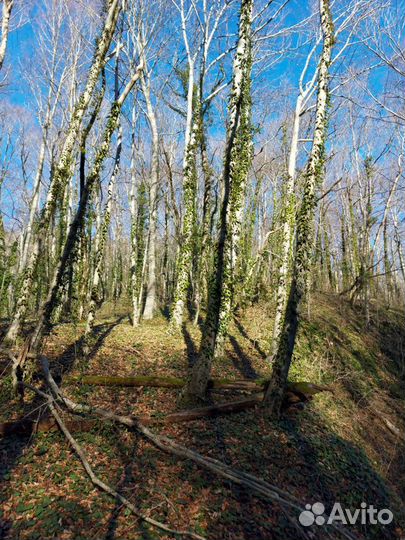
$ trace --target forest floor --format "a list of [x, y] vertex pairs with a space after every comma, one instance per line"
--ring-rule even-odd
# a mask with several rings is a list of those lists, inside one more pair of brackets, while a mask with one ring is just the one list
[[[320, 393], [302, 413], [284, 416], [280, 421], [268, 421], [256, 410], [220, 417], [154, 428], [204, 455], [216, 458], [238, 469], [254, 474], [291, 493], [305, 503], [323, 502], [328, 512], [337, 500], [346, 508], [360, 508], [361, 501], [394, 511], [395, 521], [391, 526], [371, 525], [346, 526], [360, 539], [404, 539], [405, 466], [405, 313], [373, 307], [371, 326], [365, 330], [361, 314], [344, 301], [331, 295], [317, 295], [312, 299], [310, 316], [302, 326], [291, 379], [333, 385], [336, 394]], [[292, 540], [302, 537], [279, 505], [263, 501], [243, 489], [215, 476], [191, 463], [162, 452], [143, 439], [116, 426], [98, 422], [89, 431], [75, 433], [97, 474], [127, 497], [143, 511], [175, 528], [190, 529], [212, 540]], [[29, 437], [13, 436], [0, 439], [1, 490], [0, 539], [138, 539], [173, 538], [141, 523], [119, 504], [93, 487], [77, 457], [60, 432], [41, 432]], [[130, 327], [124, 306], [99, 314], [93, 350], [86, 364], [76, 358], [77, 344], [83, 330], [82, 324], [59, 324], [47, 340], [46, 350], [53, 372], [62, 374], [62, 390], [75, 399], [126, 414], [166, 413], [175, 410], [177, 390], [154, 388], [110, 388], [63, 383], [66, 374], [151, 375], [185, 376], [198, 348], [200, 332], [192, 323], [184, 325], [181, 336], [168, 335], [166, 319], [162, 317], [135, 328]], [[224, 359], [214, 367], [214, 377], [255, 378], [268, 375], [271, 369], [264, 360], [271, 328], [270, 306], [262, 305], [249, 308], [234, 321]], [[30, 394], [23, 409], [13, 396], [4, 357], [0, 362], [0, 421], [11, 420], [29, 413], [37, 415], [44, 410]], [[322, 527], [314, 525], [307, 533], [307, 538], [324, 538]], [[235, 399], [236, 393], [215, 395], [215, 401]]]

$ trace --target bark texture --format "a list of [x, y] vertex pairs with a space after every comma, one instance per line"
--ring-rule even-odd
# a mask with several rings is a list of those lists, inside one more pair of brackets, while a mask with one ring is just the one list
[[54, 212], [60, 198], [63, 194], [67, 183], [70, 177], [74, 156], [74, 151], [80, 132], [83, 119], [89, 105], [98, 80], [106, 61], [106, 56], [111, 43], [122, 6], [120, 0], [109, 0], [107, 13], [101, 34], [98, 40], [93, 62], [90, 69], [84, 91], [78, 100], [74, 109], [64, 141], [59, 159], [52, 172], [51, 181], [46, 201], [38, 221], [37, 234], [30, 255], [22, 272], [21, 287], [14, 316], [6, 335], [6, 341], [15, 341], [26, 313], [33, 276], [39, 253], [43, 246], [45, 237], [51, 223]]
[[251, 99], [251, 69], [252, 63], [251, 24], [253, 0], [242, 0], [239, 24], [239, 35], [236, 53], [234, 60], [232, 89], [230, 97], [223, 179], [224, 193], [221, 210], [219, 235], [215, 256], [214, 268], [209, 288], [208, 310], [204, 326], [200, 352], [187, 385], [181, 397], [181, 402], [185, 403], [204, 400], [214, 357], [221, 355], [232, 311], [234, 280], [234, 272], [237, 260], [245, 198], [245, 189], [252, 158]]
[[193, 234], [195, 229], [196, 211], [196, 198], [197, 180], [196, 157], [198, 144], [199, 122], [199, 111], [195, 109], [200, 97], [195, 96], [193, 71], [190, 67], [189, 71], [187, 124], [185, 141], [185, 147], [183, 165], [183, 188], [184, 214], [182, 227], [181, 242], [177, 262], [177, 278], [171, 317], [171, 326], [178, 329], [182, 324], [184, 308], [186, 301], [192, 267], [193, 253]]
[[0, 71], [3, 65], [6, 52], [9, 32], [10, 19], [13, 6], [14, 0], [3, 0], [2, 17], [1, 27], [0, 46]]
[[312, 146], [304, 177], [304, 190], [301, 207], [297, 215], [296, 247], [291, 287], [277, 353], [274, 359], [272, 377], [265, 395], [265, 405], [269, 413], [277, 416], [280, 412], [288, 374], [293, 354], [302, 306], [306, 294], [313, 250], [314, 238], [314, 218], [317, 201], [316, 192], [323, 174], [325, 158], [325, 140], [327, 132], [328, 119], [329, 81], [329, 70], [334, 39], [334, 30], [332, 16], [330, 11], [329, 0], [320, 0], [320, 14], [323, 44], [318, 73], [318, 89], [317, 93], [315, 126]]

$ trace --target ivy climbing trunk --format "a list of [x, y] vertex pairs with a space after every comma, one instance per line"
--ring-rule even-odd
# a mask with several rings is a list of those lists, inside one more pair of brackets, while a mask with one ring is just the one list
[[282, 327], [288, 295], [288, 273], [290, 269], [292, 244], [295, 222], [295, 182], [299, 132], [303, 98], [301, 92], [297, 98], [294, 116], [291, 143], [288, 161], [287, 176], [283, 184], [282, 209], [282, 223], [281, 242], [280, 265], [278, 271], [278, 279], [276, 297], [276, 309], [274, 319], [273, 328], [271, 356], [268, 360], [269, 361], [273, 358], [277, 351], [280, 336], [282, 331]]
[[[131, 223], [130, 238], [130, 247], [131, 251], [130, 260], [130, 290], [132, 307], [131, 312], [132, 324], [135, 328], [139, 323], [138, 284], [138, 270], [138, 246], [139, 244], [137, 240], [137, 203], [136, 199], [137, 189], [137, 178], [134, 169], [134, 162], [135, 144], [133, 139], [132, 143], [131, 168], [131, 179], [130, 202]], [[133, 132], [132, 138], [136, 137]]]
[[96, 310], [100, 303], [99, 296], [99, 287], [100, 283], [102, 266], [109, 227], [111, 219], [111, 214], [113, 199], [117, 176], [119, 171], [121, 151], [122, 147], [122, 128], [119, 126], [116, 152], [114, 166], [107, 189], [107, 197], [101, 223], [97, 231], [98, 240], [95, 256], [89, 305], [88, 309], [85, 335], [88, 336], [91, 332], [93, 328]]
[[334, 40], [334, 30], [332, 16], [330, 11], [329, 0], [319, 0], [319, 7], [323, 44], [318, 73], [318, 84], [314, 133], [311, 150], [304, 176], [304, 189], [301, 207], [297, 215], [296, 234], [296, 248], [293, 269], [292, 281], [287, 303], [283, 326], [276, 355], [274, 359], [272, 376], [264, 398], [265, 405], [269, 413], [278, 416], [280, 412], [285, 387], [294, 349], [303, 301], [307, 292], [308, 279], [310, 271], [314, 240], [314, 218], [317, 201], [316, 192], [323, 174], [325, 158], [325, 141], [327, 133], [328, 118], [329, 84], [329, 71]]
[[[122, 128], [118, 120], [118, 130], [117, 143], [114, 164], [107, 190], [107, 198], [103, 214], [98, 225], [96, 236], [96, 247], [95, 252], [93, 274], [92, 273], [90, 298], [87, 315], [87, 322], [85, 332], [85, 342], [86, 342], [93, 328], [96, 309], [100, 305], [99, 290], [102, 266], [109, 227], [111, 219], [111, 214], [115, 187], [119, 171], [122, 147]], [[119, 96], [119, 60], [120, 46], [118, 41], [116, 52], [115, 75], [115, 89], [114, 96], [115, 102], [118, 102]], [[87, 348], [85, 343], [84, 352], [87, 353]]]
[[78, 206], [73, 219], [69, 226], [68, 233], [62, 249], [62, 253], [53, 274], [50, 288], [45, 301], [41, 307], [34, 330], [27, 339], [26, 343], [13, 367], [13, 379], [15, 383], [23, 378], [25, 361], [29, 352], [38, 353], [42, 336], [50, 327], [52, 313], [57, 306], [65, 278], [66, 268], [69, 268], [78, 252], [76, 248], [85, 222], [85, 218], [90, 198], [100, 180], [100, 176], [104, 162], [108, 154], [112, 137], [119, 124], [121, 111], [124, 102], [141, 74], [143, 66], [140, 64], [134, 75], [125, 87], [118, 99], [112, 104], [107, 122], [104, 131], [102, 141], [96, 153], [92, 167], [82, 191]]
[[171, 327], [175, 329], [180, 327], [182, 323], [184, 310], [192, 267], [193, 249], [193, 234], [195, 231], [196, 208], [195, 203], [197, 183], [196, 156], [198, 140], [199, 124], [199, 112], [196, 108], [196, 103], [199, 103], [199, 96], [195, 97], [194, 76], [194, 64], [190, 61], [188, 76], [187, 109], [187, 114], [185, 144], [183, 164], [183, 190], [184, 214], [182, 227], [181, 242], [177, 262], [177, 278], [170, 320]]
[[14, 342], [17, 336], [26, 313], [33, 276], [39, 253], [42, 246], [57, 205], [68, 181], [73, 162], [75, 146], [80, 133], [83, 118], [87, 110], [101, 72], [105, 64], [106, 56], [112, 40], [121, 8], [121, 2], [117, 0], [109, 0], [107, 13], [101, 34], [98, 40], [94, 58], [88, 76], [85, 88], [75, 107], [66, 133], [58, 162], [54, 168], [45, 204], [42, 210], [38, 223], [35, 240], [32, 246], [31, 252], [25, 266], [22, 270], [21, 287], [14, 316], [4, 340]]
[[180, 398], [181, 403], [197, 402], [205, 399], [213, 359], [221, 353], [231, 314], [234, 283], [233, 278], [238, 252], [245, 198], [245, 189], [252, 158], [251, 93], [251, 74], [252, 60], [251, 27], [253, 0], [242, 0], [241, 5], [237, 48], [234, 60], [232, 86], [230, 97], [226, 144], [224, 161], [223, 184], [224, 193], [221, 209], [218, 240], [215, 251], [215, 260], [209, 288], [208, 308], [203, 331], [200, 353]]
[[203, 99], [206, 69], [209, 45], [209, 38], [205, 33], [204, 38], [203, 56], [200, 68], [199, 81], [199, 94], [200, 102], [198, 103], [199, 123], [198, 142], [202, 171], [204, 182], [201, 233], [196, 233], [197, 248], [196, 259], [194, 262], [194, 306], [195, 310], [194, 317], [194, 324], [198, 324], [201, 309], [202, 299], [206, 300], [208, 285], [208, 277], [211, 270], [210, 266], [212, 242], [212, 215], [213, 170], [209, 162], [207, 147], [207, 136], [205, 124], [205, 117], [207, 114], [210, 102], [204, 103]]

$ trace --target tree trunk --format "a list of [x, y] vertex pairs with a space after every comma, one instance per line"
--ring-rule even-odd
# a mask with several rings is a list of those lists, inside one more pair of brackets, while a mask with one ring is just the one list
[[147, 116], [151, 131], [152, 141], [151, 172], [149, 186], [149, 229], [147, 259], [147, 276], [145, 305], [143, 313], [143, 318], [147, 320], [153, 318], [156, 307], [156, 255], [157, 233], [157, 193], [159, 174], [159, 147], [158, 132], [155, 112], [150, 97], [150, 81], [142, 77], [142, 89], [146, 102]]
[[41, 213], [37, 229], [37, 237], [32, 247], [29, 259], [23, 271], [21, 288], [13, 320], [4, 340], [14, 342], [26, 312], [33, 275], [38, 256], [48, 229], [58, 201], [69, 178], [73, 157], [74, 150], [80, 131], [83, 118], [87, 110], [101, 71], [104, 66], [107, 53], [113, 37], [118, 17], [121, 10], [121, 2], [117, 0], [109, 0], [107, 14], [101, 35], [97, 42], [97, 46], [93, 62], [89, 72], [85, 89], [76, 104], [64, 141], [59, 160], [53, 171], [46, 201]]
[[323, 173], [325, 158], [325, 141], [327, 133], [327, 128], [329, 69], [334, 38], [334, 28], [328, 0], [320, 0], [320, 15], [323, 40], [323, 45], [318, 74], [318, 90], [316, 104], [316, 115], [313, 141], [310, 155], [305, 173], [303, 198], [301, 207], [297, 217], [297, 232], [296, 249], [291, 287], [278, 348], [273, 364], [273, 370], [271, 380], [265, 395], [265, 404], [270, 414], [279, 415], [288, 374], [293, 354], [303, 301], [307, 291], [307, 284], [311, 265], [314, 237], [314, 217], [316, 206], [316, 191]]
[[178, 329], [182, 323], [184, 310], [192, 267], [193, 245], [193, 234], [195, 231], [195, 204], [197, 179], [196, 162], [197, 142], [199, 127], [199, 112], [195, 110], [194, 103], [194, 99], [198, 103], [200, 96], [195, 97], [194, 78], [194, 63], [189, 63], [188, 82], [187, 107], [187, 118], [184, 155], [183, 164], [183, 188], [184, 214], [182, 228], [181, 242], [177, 262], [177, 278], [171, 315], [170, 322], [172, 329]]
[[[103, 215], [98, 212], [96, 217], [100, 219], [97, 228], [95, 246], [95, 256], [91, 287], [90, 298], [87, 316], [87, 322], [85, 332], [85, 341], [92, 331], [95, 317], [96, 310], [100, 303], [99, 298], [99, 288], [101, 276], [101, 270], [110, 222], [115, 186], [119, 171], [122, 146], [122, 128], [118, 119], [118, 131], [117, 144], [114, 164], [107, 190], [107, 199], [104, 210]], [[119, 63], [120, 43], [118, 40], [116, 52], [115, 73], [115, 86], [114, 99], [116, 103], [119, 98]], [[84, 234], [84, 227], [82, 227], [81, 234]]]
[[99, 304], [99, 289], [101, 274], [101, 269], [104, 256], [105, 248], [111, 217], [113, 198], [117, 176], [119, 172], [120, 161], [122, 145], [122, 128], [119, 126], [119, 131], [114, 166], [107, 190], [107, 199], [104, 210], [103, 216], [96, 233], [98, 238], [94, 264], [89, 305], [88, 310], [85, 336], [87, 336], [92, 332], [95, 316], [95, 312]]
[[12, 10], [13, 6], [14, 0], [3, 0], [2, 17], [1, 27], [0, 48], [0, 71], [2, 68], [6, 52], [7, 45], [9, 32], [9, 24]]
[[251, 24], [253, 0], [242, 0], [239, 24], [239, 35], [233, 70], [233, 79], [229, 109], [229, 116], [223, 174], [224, 192], [221, 212], [219, 238], [216, 250], [214, 268], [210, 285], [207, 316], [205, 321], [199, 356], [192, 370], [190, 378], [180, 398], [183, 403], [205, 400], [205, 396], [210, 375], [213, 358], [221, 354], [231, 315], [233, 290], [233, 278], [238, 252], [246, 184], [252, 157], [251, 100], [250, 94], [252, 57], [251, 42]]
[[293, 126], [291, 143], [288, 162], [287, 178], [283, 185], [284, 190], [283, 195], [283, 225], [281, 243], [280, 265], [278, 271], [278, 279], [276, 297], [276, 309], [274, 318], [271, 351], [271, 356], [267, 361], [271, 361], [277, 351], [280, 336], [282, 331], [282, 327], [288, 295], [288, 272], [290, 268], [292, 243], [295, 221], [295, 202], [294, 193], [298, 144], [300, 121], [300, 117], [302, 110], [302, 94], [298, 95], [295, 109]]
[[130, 242], [131, 244], [130, 267], [130, 285], [132, 308], [131, 312], [132, 324], [135, 328], [139, 323], [138, 289], [137, 282], [137, 217], [136, 194], [136, 177], [134, 173], [132, 173], [132, 178], [130, 198], [131, 224]]
[[88, 177], [74, 218], [70, 224], [68, 233], [62, 254], [54, 271], [50, 288], [46, 299], [38, 315], [37, 323], [34, 330], [27, 339], [26, 343], [13, 367], [14, 381], [17, 381], [17, 372], [21, 380], [23, 368], [27, 354], [31, 351], [36, 353], [40, 345], [43, 333], [49, 328], [53, 311], [57, 305], [66, 269], [72, 262], [72, 258], [75, 253], [75, 248], [84, 225], [84, 220], [90, 197], [99, 180], [104, 161], [107, 156], [113, 134], [118, 127], [122, 105], [138, 79], [142, 70], [142, 63], [122, 92], [118, 100], [112, 104], [109, 117], [105, 128], [101, 145], [96, 154], [91, 172]]

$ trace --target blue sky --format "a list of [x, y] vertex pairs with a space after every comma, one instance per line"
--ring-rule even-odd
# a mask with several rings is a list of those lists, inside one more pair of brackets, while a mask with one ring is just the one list
[[[277, 50], [282, 45], [286, 47], [281, 57], [258, 76], [257, 71], [262, 66], [256, 66], [253, 87], [253, 100], [257, 115], [256, 122], [262, 123], [265, 128], [274, 121], [281, 121], [288, 111], [293, 105], [297, 95], [297, 86], [299, 75], [312, 42], [305, 39], [310, 33], [308, 29], [304, 32], [300, 31], [296, 33], [283, 43], [280, 38], [269, 41], [264, 48]], [[36, 44], [34, 29], [38, 22], [38, 9], [44, 3], [39, 0], [29, 10], [29, 18], [25, 12], [26, 22], [17, 29], [12, 31], [10, 35], [5, 67], [10, 73], [7, 86], [1, 90], [0, 98], [26, 110], [31, 115], [33, 124], [37, 124], [36, 119], [36, 106], [28, 83], [25, 76], [31, 74], [35, 76]], [[304, 19], [310, 12], [311, 6], [317, 4], [311, 1], [291, 0], [276, 26], [289, 27]], [[176, 50], [179, 57], [184, 56], [184, 49], [178, 23], [170, 26], [171, 22], [167, 20], [167, 25], [162, 30], [163, 34], [172, 32], [175, 37], [170, 43], [170, 50], [165, 51], [166, 59], [161, 68], [161, 75], [167, 74]], [[213, 123], [210, 127], [210, 135], [215, 139], [223, 139], [225, 130], [224, 118], [220, 111], [214, 108], [212, 113]], [[386, 67], [373, 72], [368, 81], [369, 86], [378, 94], [383, 88], [387, 77]], [[357, 66], [370, 61], [370, 56], [361, 44], [352, 49], [354, 62]], [[227, 29], [229, 33], [235, 33], [237, 17], [235, 12]], [[380, 140], [373, 141], [374, 150], [378, 152], [381, 145], [385, 144], [385, 134]], [[228, 79], [232, 60], [231, 54], [224, 65]], [[180, 141], [182, 137], [182, 121], [179, 117], [178, 121]], [[348, 3], [336, 1], [334, 5], [340, 8]], [[276, 28], [273, 23], [268, 26], [268, 32], [274, 32]], [[344, 65], [339, 67], [338, 74], [346, 69]], [[265, 108], [266, 115], [263, 119], [260, 115]], [[341, 140], [335, 148], [346, 142]], [[225, 105], [217, 100], [223, 110]], [[396, 0], [392, 0], [394, 6], [398, 4]], [[260, 133], [256, 139], [259, 145]], [[155, 90], [159, 89], [159, 84], [155, 85]], [[301, 155], [305, 159], [305, 151]], [[387, 126], [380, 126], [385, 130]], [[5, 195], [3, 190], [3, 203]]]

